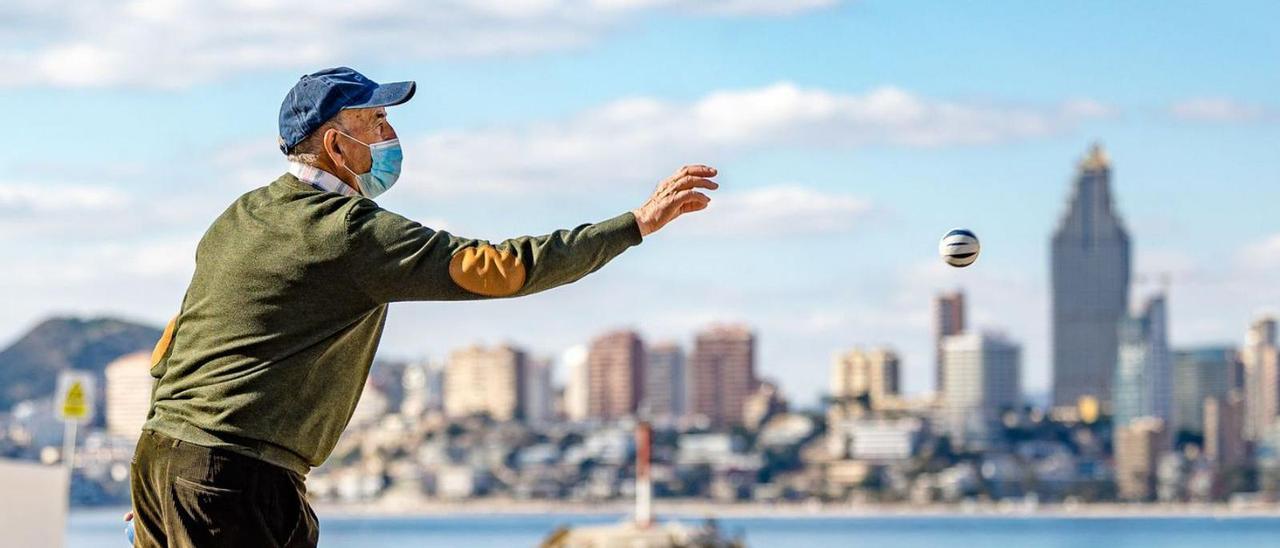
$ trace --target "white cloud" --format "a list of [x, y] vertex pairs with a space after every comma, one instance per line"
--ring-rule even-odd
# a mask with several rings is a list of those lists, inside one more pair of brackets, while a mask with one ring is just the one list
[[[692, 12], [726, 15], [787, 15], [815, 9], [830, 7], [838, 4], [840, 0], [701, 0], [690, 2], [683, 2]], [[673, 4], [676, 2], [667, 2]]]
[[48, 293], [71, 289], [71, 286], [102, 289], [113, 286], [126, 279], [137, 280], [157, 279], [176, 280], [188, 278], [194, 268], [194, 257], [198, 236], [189, 235], [180, 237], [166, 237], [129, 242], [121, 242], [79, 244], [70, 242], [38, 252], [25, 254], [19, 265], [11, 270], [8, 282], [27, 291], [42, 291]]
[[35, 242], [44, 237], [68, 235], [86, 235], [95, 236], [103, 231], [123, 226], [132, 222], [129, 212], [134, 206], [132, 197], [115, 187], [104, 185], [95, 186], [21, 182], [17, 183], [0, 183], [0, 243], [7, 241]]
[[575, 47], [594, 41], [642, 14], [658, 10], [723, 16], [784, 15], [831, 6], [840, 0], [532, 0], [448, 0], [426, 4], [404, 0], [372, 0], [355, 3], [290, 0], [12, 0], [0, 9], [0, 56], [1, 86], [125, 86], [180, 87], [241, 72], [263, 69], [302, 69], [350, 61], [354, 52], [361, 52], [359, 60], [380, 61], [394, 59], [525, 54]]
[[0, 211], [9, 211], [26, 210], [37, 213], [117, 209], [127, 204], [129, 200], [126, 194], [114, 188], [103, 186], [65, 185], [51, 185], [47, 183], [0, 183]]
[[1280, 112], [1261, 105], [1245, 103], [1231, 99], [1218, 97], [1203, 97], [1190, 99], [1173, 104], [1169, 108], [1169, 112], [1175, 119], [1183, 121], [1209, 123], [1250, 123], [1263, 122], [1271, 120], [1280, 120]]
[[1114, 107], [1092, 99], [1077, 98], [1064, 102], [1061, 110], [1064, 115], [1068, 117], [1084, 119], [1094, 118], [1098, 119], [1116, 117], [1120, 112]]
[[763, 235], [786, 236], [829, 233], [846, 231], [865, 218], [871, 209], [869, 202], [857, 197], [827, 193], [799, 185], [781, 185], [713, 195], [711, 206], [715, 214], [693, 215], [687, 220], [677, 221], [688, 224], [680, 229], [680, 233], [692, 236], [715, 235], [728, 235], [734, 238]]
[[1076, 100], [1050, 106], [1034, 107], [930, 99], [895, 87], [881, 87], [858, 95], [803, 87], [784, 82], [760, 88], [715, 92], [688, 104], [645, 97], [621, 99], [562, 120], [519, 127], [440, 132], [410, 143], [409, 160], [422, 171], [427, 184], [418, 186], [428, 192], [540, 191], [643, 177], [648, 178], [686, 162], [713, 163], [727, 155], [778, 147], [850, 149], [873, 144], [925, 147], [986, 144], [1046, 137], [1069, 131], [1083, 121], [1112, 115], [1112, 109], [1095, 102]]
[[130, 192], [120, 182], [105, 182], [93, 185], [56, 183], [0, 182], [0, 244], [7, 242], [23, 242], [31, 245], [63, 247], [69, 242], [134, 240], [155, 235], [203, 229], [203, 225], [193, 227], [193, 219], [206, 224], [235, 196], [198, 184], [175, 192], [149, 195], [145, 199]]
[[1280, 268], [1280, 234], [1276, 234], [1248, 244], [1241, 249], [1237, 256], [1238, 263], [1246, 270], [1260, 272], [1269, 271], [1274, 272]]
[[[859, 93], [843, 93], [782, 82], [758, 88], [715, 91], [691, 102], [673, 102], [650, 97], [626, 97], [556, 120], [515, 126], [438, 131], [419, 138], [403, 127], [400, 133], [406, 148], [405, 181], [399, 188], [439, 199], [442, 195], [568, 193], [620, 183], [653, 184], [685, 163], [720, 163], [738, 155], [787, 148], [850, 150], [873, 144], [922, 148], [979, 145], [1043, 138], [1071, 131], [1085, 121], [1115, 116], [1114, 108], [1091, 100], [1075, 99], [1048, 106], [1025, 106], [932, 99], [890, 85]], [[271, 138], [234, 143], [213, 156], [215, 167], [237, 188], [249, 189], [272, 179], [284, 170], [286, 164]], [[805, 199], [793, 193], [785, 198]]]

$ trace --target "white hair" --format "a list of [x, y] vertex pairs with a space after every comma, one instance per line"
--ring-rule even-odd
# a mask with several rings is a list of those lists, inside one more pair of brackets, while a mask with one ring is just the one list
[[[332, 128], [344, 131], [343, 127], [337, 120], [336, 115], [314, 130], [301, 141], [294, 145], [290, 152], [286, 153], [286, 158], [292, 162], [297, 162], [307, 165], [315, 166], [319, 163], [320, 155], [324, 153], [323, 142], [323, 137], [326, 130]], [[283, 146], [283, 138], [278, 136], [278, 142]]]

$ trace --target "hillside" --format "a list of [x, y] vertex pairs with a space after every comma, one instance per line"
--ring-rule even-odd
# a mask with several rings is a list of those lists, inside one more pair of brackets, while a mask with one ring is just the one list
[[139, 350], [150, 350], [161, 335], [160, 329], [113, 318], [94, 318], [90, 319], [55, 317], [41, 322], [0, 353], [0, 410], [9, 410], [14, 403], [27, 399], [50, 395], [54, 391], [58, 371], [71, 368], [101, 373], [107, 364], [119, 356]]

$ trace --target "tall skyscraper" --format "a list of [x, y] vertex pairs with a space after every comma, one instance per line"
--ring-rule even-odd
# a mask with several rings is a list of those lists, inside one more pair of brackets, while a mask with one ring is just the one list
[[1254, 322], [1247, 332], [1245, 345], [1242, 351], [1244, 379], [1245, 419], [1245, 434], [1247, 439], [1257, 441], [1265, 439], [1280, 412], [1280, 348], [1277, 348], [1277, 323], [1273, 317], [1264, 317]]
[[105, 370], [106, 417], [107, 429], [110, 434], [135, 439], [139, 437], [149, 412], [152, 389], [154, 378], [150, 375], [151, 361], [151, 352], [139, 352], [120, 357], [109, 364]]
[[526, 372], [526, 355], [523, 351], [507, 345], [490, 348], [474, 346], [456, 350], [450, 354], [445, 371], [444, 409], [447, 416], [456, 417], [485, 414], [498, 421], [508, 421], [522, 418], [523, 408], [523, 397]]
[[644, 370], [644, 350], [641, 338], [633, 331], [624, 330], [607, 333], [596, 338], [590, 344], [587, 358], [588, 380], [588, 416], [594, 419], [613, 420], [633, 415], [637, 410], [643, 394]]
[[1207, 419], [1203, 416], [1206, 397], [1224, 397], [1240, 383], [1235, 377], [1239, 364], [1239, 351], [1230, 347], [1204, 347], [1174, 352], [1173, 394], [1173, 432], [1185, 431], [1202, 434]]
[[659, 420], [671, 420], [681, 416], [685, 413], [686, 385], [685, 357], [681, 348], [672, 341], [653, 345], [646, 350], [645, 384], [643, 406], [650, 417]]
[[522, 386], [523, 394], [521, 399], [523, 408], [522, 415], [526, 423], [533, 424], [544, 424], [550, 422], [553, 418], [555, 393], [552, 377], [553, 370], [551, 361], [546, 359], [532, 359], [527, 362], [525, 381]]
[[1115, 478], [1118, 494], [1122, 499], [1134, 501], [1144, 501], [1152, 499], [1155, 491], [1157, 459], [1168, 444], [1165, 425], [1160, 419], [1152, 417], [1140, 417], [1124, 425], [1117, 426], [1114, 432]]
[[869, 408], [873, 410], [882, 408], [885, 402], [899, 394], [899, 376], [900, 362], [896, 353], [886, 348], [879, 348], [868, 351], [856, 349], [835, 356], [831, 372], [831, 397], [844, 401], [866, 396]]
[[1165, 296], [1159, 295], [1150, 299], [1139, 313], [1122, 321], [1119, 327], [1119, 350], [1113, 394], [1114, 424], [1123, 425], [1139, 417], [1156, 417], [1169, 426], [1172, 418], [1172, 367], [1167, 334], [1167, 305]]
[[935, 391], [941, 391], [944, 383], [943, 358], [942, 342], [947, 337], [963, 333], [966, 329], [965, 295], [961, 289], [953, 292], [941, 294], [935, 297], [933, 306], [935, 351]]
[[1110, 162], [1100, 146], [1095, 145], [1080, 165], [1069, 206], [1052, 238], [1051, 261], [1053, 356], [1053, 401], [1055, 406], [1075, 406], [1082, 396], [1092, 396], [1105, 403], [1110, 402], [1118, 349], [1117, 324], [1126, 316], [1130, 284], [1130, 238], [1114, 208], [1110, 188]]
[[716, 426], [742, 425], [744, 421], [743, 406], [749, 396], [755, 391], [757, 384], [755, 372], [755, 336], [746, 326], [716, 326], [696, 335], [694, 348], [689, 360], [691, 388], [689, 406], [692, 414], [704, 417]]
[[943, 390], [943, 406], [945, 426], [954, 443], [977, 448], [990, 447], [995, 438], [1004, 411], [1017, 408], [1021, 403], [1020, 347], [1002, 336], [983, 333], [967, 333], [948, 337], [943, 342], [945, 376]]

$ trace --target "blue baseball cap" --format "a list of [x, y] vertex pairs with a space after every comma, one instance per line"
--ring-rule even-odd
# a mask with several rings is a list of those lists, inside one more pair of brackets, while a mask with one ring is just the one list
[[412, 81], [378, 84], [353, 69], [346, 67], [337, 67], [322, 70], [302, 77], [289, 92], [282, 103], [279, 115], [279, 132], [282, 152], [287, 153], [311, 133], [343, 109], [384, 107], [401, 104], [411, 99], [416, 90], [416, 83]]

